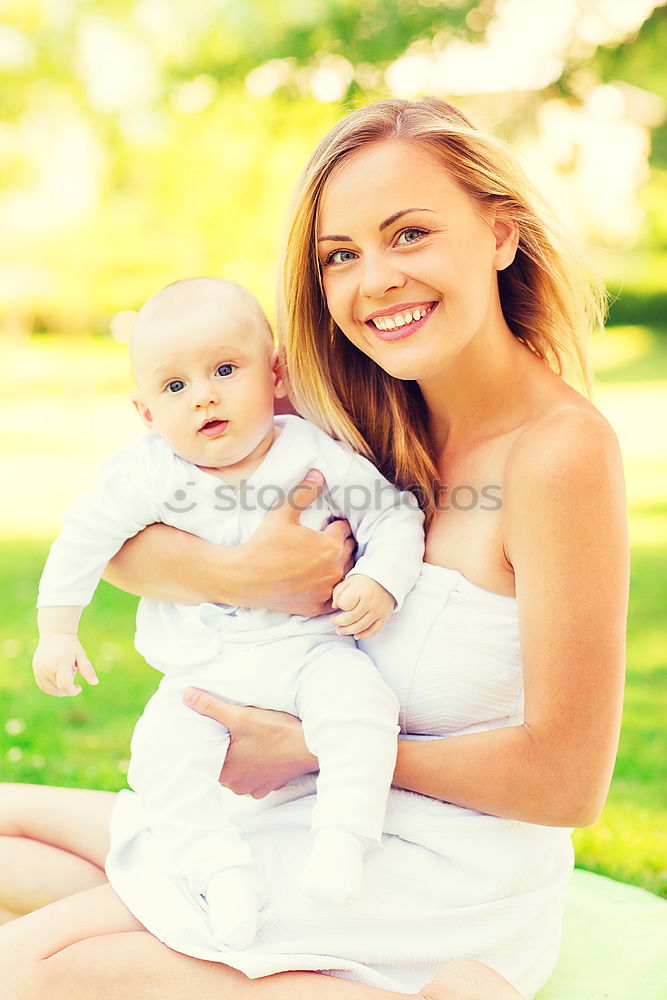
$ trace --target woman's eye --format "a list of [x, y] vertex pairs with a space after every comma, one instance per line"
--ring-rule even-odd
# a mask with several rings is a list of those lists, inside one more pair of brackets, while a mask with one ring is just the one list
[[323, 263], [324, 266], [331, 265], [338, 265], [346, 263], [350, 260], [355, 258], [356, 256], [353, 251], [345, 250], [338, 250], [334, 251], [326, 257]]
[[225, 363], [218, 366], [216, 370], [216, 374], [220, 376], [227, 376], [231, 375], [235, 368], [235, 366], [229, 363]]
[[407, 244], [415, 242], [423, 236], [426, 235], [426, 231], [418, 228], [409, 228], [404, 230], [399, 234], [397, 242]]
[[172, 393], [176, 393], [180, 391], [184, 388], [185, 384], [182, 380], [174, 379], [169, 382], [166, 387], [168, 391]]

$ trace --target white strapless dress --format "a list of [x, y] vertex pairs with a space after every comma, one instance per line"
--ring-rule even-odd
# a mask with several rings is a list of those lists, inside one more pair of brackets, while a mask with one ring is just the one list
[[[229, 811], [251, 848], [269, 893], [256, 942], [242, 952], [216, 950], [201, 903], [161, 867], [160, 854], [133, 792], [120, 792], [112, 819], [112, 847], [106, 870], [114, 889], [139, 920], [158, 938], [176, 951], [233, 966], [253, 978], [288, 970], [318, 970], [398, 992], [417, 992], [449, 959], [473, 957], [488, 964], [509, 979], [526, 997], [532, 997], [552, 972], [558, 954], [566, 886], [573, 867], [571, 831], [499, 818], [398, 789], [391, 789], [382, 843], [367, 855], [363, 896], [357, 902], [341, 907], [311, 901], [299, 892], [295, 883], [306, 853], [315, 788], [312, 775], [258, 801], [227, 792]], [[516, 600], [483, 590], [455, 571], [424, 563], [418, 583], [379, 636], [361, 644], [399, 697], [404, 738], [437, 738], [519, 724], [523, 718], [523, 684]]]

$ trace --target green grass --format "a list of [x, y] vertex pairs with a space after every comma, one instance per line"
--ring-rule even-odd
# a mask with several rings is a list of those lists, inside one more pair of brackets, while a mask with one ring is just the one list
[[[126, 388], [125, 358], [116, 346], [103, 341], [63, 342], [42, 338], [2, 358], [7, 384], [0, 406], [0, 471], [6, 488], [0, 492], [0, 584], [3, 600], [0, 616], [0, 779], [119, 789], [124, 783], [132, 726], [159, 678], [134, 651], [132, 641], [135, 599], [102, 584], [83, 620], [81, 637], [104, 683], [74, 700], [46, 698], [34, 685], [30, 662], [35, 640], [34, 605], [37, 580], [64, 501], [85, 483], [96, 460], [135, 429], [127, 403], [118, 397]], [[574, 834], [578, 865], [641, 886], [667, 897], [667, 698], [667, 430], [667, 332], [662, 327], [636, 326], [613, 329], [595, 344], [596, 402], [616, 426], [623, 447], [629, 486], [632, 569], [626, 698], [619, 754], [608, 802], [599, 822]], [[21, 494], [12, 491], [12, 482], [20, 476]]]
[[[651, 334], [652, 327], [630, 325], [607, 333], [606, 337], [629, 346], [633, 345], [634, 351], [626, 361], [622, 359], [610, 360], [608, 366], [596, 373], [596, 380], [599, 386], [615, 384], [636, 384], [646, 382], [653, 382], [660, 379], [660, 373], [667, 372], [667, 336], [658, 337]], [[667, 318], [667, 294], [663, 315]]]
[[[595, 825], [575, 833], [574, 840], [578, 864], [582, 867], [651, 889], [667, 897], [667, 729], [667, 632], [665, 628], [665, 567], [667, 563], [667, 543], [658, 545], [633, 545], [629, 618], [627, 681], [619, 752], [611, 788], [604, 812]], [[667, 508], [662, 508], [662, 518], [667, 520]]]
[[133, 649], [132, 640], [136, 599], [102, 583], [83, 619], [80, 636], [102, 682], [75, 699], [49, 698], [35, 687], [30, 662], [35, 642], [35, 587], [50, 543], [29, 539], [0, 542], [0, 584], [4, 604], [0, 634], [0, 688], [3, 697], [2, 728], [0, 732], [0, 779], [71, 785], [116, 790], [124, 786], [132, 727], [160, 678]]
[[661, 332], [664, 339], [667, 335], [665, 327], [667, 315], [667, 291], [664, 277], [667, 267], [667, 253], [633, 251], [613, 254], [599, 263], [605, 273], [610, 294], [609, 326], [617, 326], [635, 324], [643, 324]]

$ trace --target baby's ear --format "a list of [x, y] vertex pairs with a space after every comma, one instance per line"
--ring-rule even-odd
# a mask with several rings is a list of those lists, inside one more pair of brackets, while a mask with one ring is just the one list
[[274, 349], [271, 356], [270, 365], [275, 378], [274, 387], [274, 398], [282, 398], [287, 396], [287, 389], [283, 377], [283, 371], [281, 359], [278, 350]]
[[136, 321], [137, 317], [136, 311], [130, 310], [124, 310], [113, 315], [110, 322], [110, 328], [112, 336], [117, 340], [123, 343], [129, 344]]
[[131, 401], [137, 411], [142, 422], [151, 430], [153, 426], [153, 418], [150, 409], [141, 396], [137, 393], [132, 393], [130, 396]]

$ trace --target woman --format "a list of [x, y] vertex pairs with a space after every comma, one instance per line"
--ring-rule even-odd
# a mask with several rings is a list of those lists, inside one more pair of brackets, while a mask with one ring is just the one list
[[[382, 102], [351, 114], [317, 148], [302, 177], [285, 252], [282, 327], [286, 366], [299, 410], [367, 455], [396, 483], [420, 493], [428, 521], [426, 566], [400, 613], [365, 647], [400, 697], [402, 730], [423, 738], [401, 741], [383, 844], [369, 859], [365, 896], [343, 911], [311, 907], [293, 894], [293, 876], [307, 833], [313, 778], [303, 777], [301, 791], [236, 801], [237, 814], [272, 880], [260, 946], [224, 957], [231, 967], [200, 960], [215, 957], [191, 941], [201, 922], [160, 880], [149, 835], [128, 792], [118, 803], [113, 819], [122, 846], [111, 861], [112, 883], [155, 934], [201, 958], [183, 957], [149, 936], [102, 880], [112, 796], [92, 792], [12, 787], [5, 792], [6, 855], [30, 863], [55, 898], [95, 886], [4, 927], [0, 944], [12, 965], [10, 997], [122, 997], [148, 998], [303, 997], [361, 1000], [413, 994], [433, 1000], [533, 996], [556, 960], [565, 887], [572, 865], [570, 827], [592, 823], [604, 805], [617, 745], [622, 696], [627, 570], [623, 480], [616, 439], [601, 415], [559, 376], [570, 355], [583, 370], [580, 337], [600, 315], [576, 265], [568, 261], [533, 204], [525, 181], [500, 144], [478, 132], [451, 105], [429, 100]], [[314, 564], [315, 585], [288, 608], [308, 614], [330, 591], [349, 554], [345, 526], [331, 526], [326, 538], [310, 538], [294, 511], [273, 512], [244, 549], [242, 575], [217, 583], [239, 557], [157, 527], [134, 539], [119, 556], [116, 577], [127, 589], [194, 602], [202, 599], [287, 607], [285, 589], [299, 590]], [[230, 726], [234, 750], [222, 776], [233, 789], [258, 796], [314, 768], [294, 719], [219, 705], [200, 693], [193, 706]], [[124, 878], [123, 851], [137, 852], [147, 879], [139, 891]], [[23, 878], [15, 912], [30, 894]], [[335, 622], [345, 632], [349, 615], [339, 612]], [[337, 970], [340, 979], [305, 970]], [[267, 572], [267, 555], [281, 570]]]

